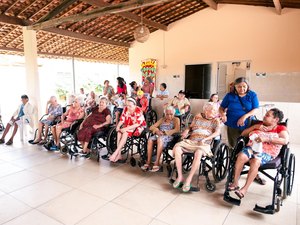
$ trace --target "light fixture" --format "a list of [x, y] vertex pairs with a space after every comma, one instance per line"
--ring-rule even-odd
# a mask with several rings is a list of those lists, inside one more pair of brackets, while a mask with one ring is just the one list
[[134, 31], [134, 36], [135, 40], [141, 43], [143, 43], [148, 40], [149, 36], [150, 36], [150, 32], [148, 28], [147, 27], [143, 25], [143, 21], [142, 8], [141, 9], [141, 23]]

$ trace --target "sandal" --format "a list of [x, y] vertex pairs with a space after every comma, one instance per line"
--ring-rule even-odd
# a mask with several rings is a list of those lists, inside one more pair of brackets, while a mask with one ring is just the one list
[[231, 182], [227, 188], [228, 191], [234, 191], [239, 190], [239, 186], [232, 185], [234, 184], [232, 183]]
[[6, 143], [5, 142], [5, 140], [4, 139], [0, 139], [0, 144]]
[[47, 141], [46, 140], [42, 140], [36, 144], [41, 145], [43, 145], [47, 143]]
[[266, 180], [262, 178], [258, 175], [257, 175], [254, 180], [258, 183], [262, 185], [265, 185], [266, 184]]
[[142, 167], [141, 165], [141, 170], [146, 171], [149, 169], [149, 164], [146, 163], [146, 165], [145, 163]]
[[151, 170], [149, 171], [152, 172], [156, 172], [160, 170], [160, 166], [153, 166]]
[[244, 198], [244, 194], [239, 191], [241, 190], [237, 190], [234, 192], [239, 198], [240, 199]]
[[172, 187], [177, 189], [182, 187], [183, 183], [182, 181], [174, 181], [173, 185], [174, 186]]
[[13, 143], [12, 139], [11, 141], [10, 139], [7, 143], [6, 141], [6, 145], [12, 145]]
[[189, 192], [192, 186], [191, 184], [187, 185], [184, 184], [182, 188], [182, 191], [185, 193]]

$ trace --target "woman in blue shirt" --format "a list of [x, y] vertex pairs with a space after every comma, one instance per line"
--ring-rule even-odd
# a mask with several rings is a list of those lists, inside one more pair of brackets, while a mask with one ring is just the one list
[[259, 101], [257, 96], [255, 92], [250, 90], [248, 82], [245, 77], [240, 77], [235, 80], [234, 84], [234, 88], [232, 92], [227, 93], [222, 102], [219, 109], [222, 120], [228, 128], [227, 131], [229, 144], [233, 147], [235, 145], [237, 138], [241, 135], [242, 131], [248, 127], [252, 116], [254, 116], [259, 106]]

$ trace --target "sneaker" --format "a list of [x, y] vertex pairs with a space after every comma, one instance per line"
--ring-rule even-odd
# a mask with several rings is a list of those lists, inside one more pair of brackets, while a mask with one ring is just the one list
[[58, 150], [58, 146], [54, 145], [52, 146], [51, 146], [49, 150], [52, 151], [57, 151]]

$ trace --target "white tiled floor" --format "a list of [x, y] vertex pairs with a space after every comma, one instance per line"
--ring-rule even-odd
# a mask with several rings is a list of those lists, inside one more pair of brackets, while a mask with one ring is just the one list
[[[34, 225], [55, 225], [70, 224], [87, 225], [110, 224], [135, 225], [200, 224], [226, 225], [245, 224], [278, 224], [300, 225], [300, 176], [296, 173], [293, 194], [283, 202], [280, 212], [273, 215], [266, 215], [257, 213], [252, 210], [255, 204], [269, 204], [271, 200], [272, 182], [268, 181], [266, 186], [261, 186], [257, 184], [253, 184], [239, 207], [230, 205], [223, 201], [224, 181], [217, 184], [217, 190], [212, 193], [206, 192], [203, 185], [204, 181], [200, 182], [200, 192], [184, 194], [172, 188], [167, 179], [166, 172], [154, 174], [141, 172], [138, 167], [132, 168], [129, 164], [121, 165], [112, 165], [107, 161], [101, 160], [99, 164], [95, 161], [79, 158], [71, 160], [57, 152], [49, 152], [39, 146], [19, 143], [16, 141], [13, 146], [0, 145], [0, 224], [15, 225], [27, 224]], [[296, 172], [300, 171], [300, 156], [296, 153]], [[300, 149], [299, 145], [291, 145], [292, 152], [297, 153]]]

